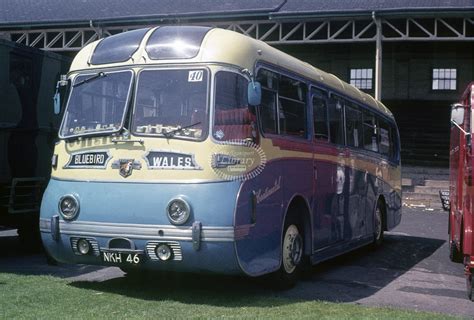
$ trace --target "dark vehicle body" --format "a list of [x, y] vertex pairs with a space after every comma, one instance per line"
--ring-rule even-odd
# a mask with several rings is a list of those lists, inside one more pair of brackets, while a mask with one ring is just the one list
[[11, 228], [18, 228], [20, 235], [32, 235], [37, 229], [39, 209], [43, 192], [49, 178], [51, 169], [51, 158], [61, 118], [61, 114], [54, 114], [53, 105], [53, 98], [57, 82], [61, 73], [65, 73], [70, 64], [70, 59], [60, 55], [43, 51], [12, 42], [0, 39], [0, 218], [0, 226]]

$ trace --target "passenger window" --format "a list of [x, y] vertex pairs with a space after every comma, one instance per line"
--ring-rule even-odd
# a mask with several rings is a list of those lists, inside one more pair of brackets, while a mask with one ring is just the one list
[[276, 109], [277, 101], [278, 79], [278, 74], [268, 70], [260, 69], [257, 75], [257, 81], [261, 82], [262, 88], [262, 98], [260, 107], [258, 108], [261, 128], [264, 133], [274, 134], [278, 134], [277, 119], [276, 117], [277, 113]]
[[314, 125], [314, 129], [315, 139], [327, 141], [329, 138], [329, 132], [327, 120], [328, 120], [327, 104], [325, 99], [321, 97], [315, 96], [313, 98], [313, 107]]
[[378, 152], [377, 129], [377, 123], [374, 115], [368, 112], [364, 112], [363, 117], [363, 135], [364, 135], [363, 139], [364, 149], [376, 152]]
[[277, 133], [276, 110], [276, 93], [266, 89], [262, 89], [262, 97], [261, 104], [259, 108], [259, 112], [262, 131], [265, 133], [275, 134]]
[[282, 75], [279, 82], [279, 86], [278, 90], [279, 96], [284, 98], [302, 102], [305, 102], [306, 98], [306, 89], [305, 85], [299, 81]]
[[279, 103], [279, 114], [280, 130], [280, 134], [296, 136], [302, 137], [306, 137], [306, 105], [300, 102], [294, 101], [281, 97], [280, 96]]
[[346, 141], [348, 146], [355, 147], [357, 148], [362, 147], [363, 143], [362, 124], [362, 113], [358, 110], [356, 106], [350, 107], [346, 105], [345, 109], [346, 123]]
[[391, 125], [391, 131], [390, 129], [391, 139], [391, 143], [390, 158], [395, 161], [399, 161], [399, 157], [398, 155], [399, 151], [399, 147], [398, 132], [395, 126]]
[[344, 144], [343, 125], [343, 108], [342, 104], [340, 100], [333, 99], [329, 104], [329, 117], [330, 137], [330, 141], [333, 143], [342, 145]]
[[257, 80], [262, 84], [262, 102], [259, 109], [261, 125], [263, 132], [267, 133], [288, 135], [292, 136], [303, 137], [307, 137], [306, 85], [302, 82], [262, 68], [258, 73]]
[[272, 90], [278, 90], [278, 74], [275, 73], [271, 71], [263, 69], [259, 69], [257, 77], [257, 81], [261, 83], [262, 87]]
[[379, 122], [379, 147], [380, 153], [388, 157], [392, 156], [391, 155], [391, 149], [390, 128], [389, 124], [384, 120], [380, 119]]
[[298, 81], [285, 76], [281, 76], [279, 83], [278, 93], [279, 97], [278, 112], [279, 118], [280, 134], [303, 137], [306, 137], [306, 99], [306, 88], [304, 84]]
[[256, 138], [255, 116], [251, 113], [247, 104], [247, 87], [248, 81], [240, 75], [235, 73], [221, 71], [216, 74], [216, 91], [215, 104], [214, 127], [214, 138], [221, 141], [251, 138]]

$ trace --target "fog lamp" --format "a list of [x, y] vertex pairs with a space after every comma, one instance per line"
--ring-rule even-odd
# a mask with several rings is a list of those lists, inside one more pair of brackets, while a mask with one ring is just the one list
[[160, 244], [156, 247], [155, 252], [156, 254], [159, 259], [163, 261], [166, 261], [170, 259], [172, 255], [172, 251], [169, 245], [165, 244]]
[[79, 202], [76, 196], [72, 195], [66, 195], [62, 197], [61, 198], [59, 202], [59, 211], [65, 220], [73, 220], [77, 215], [79, 211]]
[[90, 251], [90, 242], [85, 239], [79, 239], [77, 243], [77, 248], [79, 252], [83, 255], [87, 255]]
[[177, 225], [181, 225], [185, 223], [189, 218], [191, 209], [188, 203], [184, 200], [180, 198], [177, 198], [170, 201], [167, 206], [167, 211], [168, 217], [171, 223]]

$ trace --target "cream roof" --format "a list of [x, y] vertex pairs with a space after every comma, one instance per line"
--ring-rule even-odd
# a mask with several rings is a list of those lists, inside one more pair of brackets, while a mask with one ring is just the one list
[[253, 70], [257, 61], [263, 61], [295, 72], [306, 78], [319, 82], [336, 91], [342, 92], [351, 98], [376, 109], [389, 117], [393, 117], [389, 109], [369, 95], [333, 75], [316, 68], [262, 42], [236, 32], [222, 29], [214, 28], [209, 31], [203, 40], [200, 51], [197, 56], [191, 59], [179, 60], [150, 60], [145, 50], [145, 45], [154, 28], [150, 30], [143, 39], [139, 48], [128, 61], [104, 65], [89, 65], [89, 61], [95, 48], [100, 40], [94, 42], [86, 46], [76, 55], [71, 66], [70, 72], [90, 69], [120, 67], [134, 65], [138, 66], [186, 63], [225, 63]]

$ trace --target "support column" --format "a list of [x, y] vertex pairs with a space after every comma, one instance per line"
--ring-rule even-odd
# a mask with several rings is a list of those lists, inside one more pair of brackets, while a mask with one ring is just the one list
[[375, 17], [375, 12], [372, 12], [372, 17], [375, 23], [376, 27], [376, 44], [375, 67], [375, 98], [380, 101], [382, 97], [382, 30], [381, 19]]

